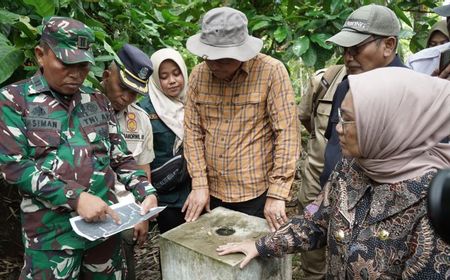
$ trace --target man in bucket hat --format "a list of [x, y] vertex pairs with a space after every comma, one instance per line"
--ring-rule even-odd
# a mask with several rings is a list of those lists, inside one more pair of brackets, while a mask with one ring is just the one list
[[[440, 70], [440, 62], [441, 54], [445, 51], [450, 49], [450, 42], [445, 44], [430, 48], [425, 49], [414, 54], [409, 57], [407, 63], [408, 67], [409, 67], [415, 71], [430, 75], [437, 76], [446, 79], [450, 79], [450, 64]], [[450, 4], [435, 8], [434, 11], [441, 16], [446, 17], [447, 27], [450, 34]]]
[[288, 198], [295, 171], [295, 164], [299, 154], [299, 124], [297, 118], [294, 94], [287, 71], [281, 62], [259, 52], [262, 47], [262, 41], [248, 34], [246, 16], [240, 11], [226, 7], [211, 9], [203, 18], [200, 34], [189, 37], [186, 49], [205, 60], [193, 69], [189, 83], [188, 98], [185, 110], [185, 151], [189, 172], [192, 178], [192, 190], [182, 210], [188, 222], [196, 220], [203, 210], [221, 206], [267, 219], [270, 229], [275, 230], [288, 220], [285, 211], [285, 202]]
[[69, 219], [77, 214], [89, 222], [105, 220], [108, 215], [119, 224], [120, 218], [108, 205], [117, 201], [112, 191], [116, 177], [133, 193], [136, 199], [142, 202], [142, 213], [157, 205], [155, 190], [149, 183], [144, 171], [138, 169], [117, 126], [117, 121], [104, 95], [82, 85], [94, 60], [90, 46], [94, 41], [93, 30], [77, 20], [63, 17], [44, 18], [41, 42], [34, 50], [40, 68], [33, 77], [0, 89], [0, 130], [0, 170], [6, 181], [18, 187], [22, 195], [21, 212], [22, 229], [25, 248], [24, 263], [20, 279], [121, 279], [124, 268], [119, 236], [115, 235], [105, 240], [89, 241], [78, 235], [72, 230]]
[[[102, 84], [104, 93], [110, 101], [122, 133], [129, 149], [136, 161], [138, 167], [146, 172], [148, 178], [150, 179], [150, 163], [154, 160], [153, 141], [153, 135], [152, 128], [149, 117], [146, 112], [134, 103], [138, 95], [142, 96], [148, 94], [148, 81], [153, 71], [152, 64], [149, 57], [141, 50], [134, 46], [126, 43], [118, 52], [119, 61], [113, 61], [108, 68], [104, 70]], [[125, 258], [127, 266], [127, 279], [135, 279], [134, 243], [141, 245], [146, 241], [148, 232], [148, 221], [144, 221], [133, 228], [126, 230], [121, 233], [125, 252]], [[134, 197], [131, 192], [127, 191], [124, 185], [116, 180], [115, 191], [119, 201], [134, 201]]]

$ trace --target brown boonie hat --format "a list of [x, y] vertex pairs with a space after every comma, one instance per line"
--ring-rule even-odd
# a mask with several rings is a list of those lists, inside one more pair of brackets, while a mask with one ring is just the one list
[[384, 36], [393, 36], [398, 37], [400, 32], [400, 23], [394, 12], [387, 7], [379, 5], [371, 4], [359, 8], [356, 10], [347, 18], [341, 31], [327, 40], [327, 41], [343, 47], [350, 47], [358, 45], [373, 35]]
[[248, 21], [245, 15], [241, 12], [232, 8], [227, 7], [213, 8], [205, 14], [202, 21], [201, 32], [188, 38], [186, 46], [190, 52], [205, 59], [214, 60], [225, 58], [230, 58], [242, 61], [247, 61], [256, 56], [260, 51], [263, 44], [262, 40], [249, 35], [247, 27]]
[[52, 50], [58, 59], [67, 64], [72, 64], [84, 62], [88, 62], [92, 64], [95, 64], [94, 56], [91, 49], [91, 44], [95, 41], [93, 32], [90, 28], [81, 22], [72, 18], [52, 16], [53, 17], [44, 18], [42, 23], [43, 27], [42, 32], [41, 41], [46, 42]]

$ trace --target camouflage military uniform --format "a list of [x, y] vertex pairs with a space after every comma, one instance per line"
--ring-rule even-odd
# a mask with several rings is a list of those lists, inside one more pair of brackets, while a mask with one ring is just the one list
[[[74, 210], [79, 196], [84, 191], [99, 197], [110, 205], [115, 199], [112, 190], [116, 178], [130, 189], [139, 202], [155, 191], [148, 182], [143, 171], [137, 170], [135, 162], [130, 153], [116, 123], [115, 115], [104, 95], [91, 89], [83, 87], [70, 98], [52, 91], [43, 75], [39, 72], [31, 78], [8, 86], [0, 90], [0, 170], [8, 182], [17, 186], [22, 195], [21, 212], [23, 239], [25, 247], [25, 262], [20, 279], [121, 279], [123, 269], [119, 237], [115, 236], [102, 243], [102, 241], [91, 242], [77, 235], [70, 226], [69, 219], [76, 214]], [[57, 55], [65, 64], [69, 60], [76, 64], [79, 58], [72, 49], [57, 50], [49, 44], [56, 56], [59, 50], [65, 52], [62, 57]], [[71, 26], [69, 21], [59, 20], [58, 29], [71, 34], [77, 34], [71, 28], [89, 28], [85, 26]], [[78, 38], [78, 44], [85, 45], [84, 38]]]
[[18, 186], [23, 195], [21, 207], [23, 230], [23, 240], [27, 249], [40, 250], [84, 249], [95, 245], [79, 236], [71, 229], [69, 218], [74, 214], [73, 210], [78, 196], [84, 191], [94, 194], [111, 203], [111, 189], [114, 185], [116, 171], [120, 181], [130, 189], [140, 201], [155, 190], [148, 184], [144, 171], [135, 170], [135, 161], [127, 150], [125, 142], [119, 133], [114, 114], [107, 105], [106, 96], [83, 87], [80, 94], [74, 96], [68, 107], [60, 103], [56, 94], [51, 92], [42, 76], [38, 74], [29, 80], [8, 86], [1, 91], [0, 100], [1, 111], [0, 129], [6, 133], [1, 137], [0, 150], [1, 171], [5, 174], [6, 180]]

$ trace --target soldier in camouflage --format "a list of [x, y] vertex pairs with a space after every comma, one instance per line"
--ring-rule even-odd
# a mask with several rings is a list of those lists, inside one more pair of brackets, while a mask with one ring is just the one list
[[25, 260], [20, 279], [122, 279], [124, 267], [119, 236], [114, 236], [106, 240], [91, 242], [77, 235], [70, 226], [69, 218], [77, 214], [89, 222], [104, 220], [108, 214], [118, 223], [120, 218], [108, 205], [117, 201], [112, 191], [116, 176], [142, 205], [143, 213], [157, 205], [155, 190], [148, 182], [145, 172], [138, 169], [119, 130], [114, 112], [103, 94], [82, 85], [94, 60], [90, 45], [95, 41], [92, 30], [80, 22], [69, 18], [53, 17], [44, 20], [41, 42], [34, 50], [41, 69], [31, 78], [0, 89], [0, 170], [7, 181], [17, 186], [22, 195], [21, 212], [23, 239], [25, 247]]

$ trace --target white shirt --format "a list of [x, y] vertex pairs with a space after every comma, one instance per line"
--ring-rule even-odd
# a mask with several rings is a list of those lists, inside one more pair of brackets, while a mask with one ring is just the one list
[[[153, 135], [151, 123], [148, 114], [142, 109], [134, 103], [133, 103], [120, 112], [116, 113], [116, 116], [122, 133], [129, 149], [136, 161], [138, 165], [143, 165], [150, 164], [155, 157], [153, 147]], [[116, 180], [115, 189], [116, 194], [120, 202], [124, 201], [128, 201], [130, 202], [135, 201], [134, 197], [130, 192], [125, 189], [125, 186]]]
[[440, 58], [441, 52], [445, 50], [450, 49], [450, 42], [445, 44], [429, 48], [424, 49], [408, 57], [406, 64], [408, 67], [417, 72], [423, 73], [429, 75], [431, 75], [435, 70], [439, 68]]

